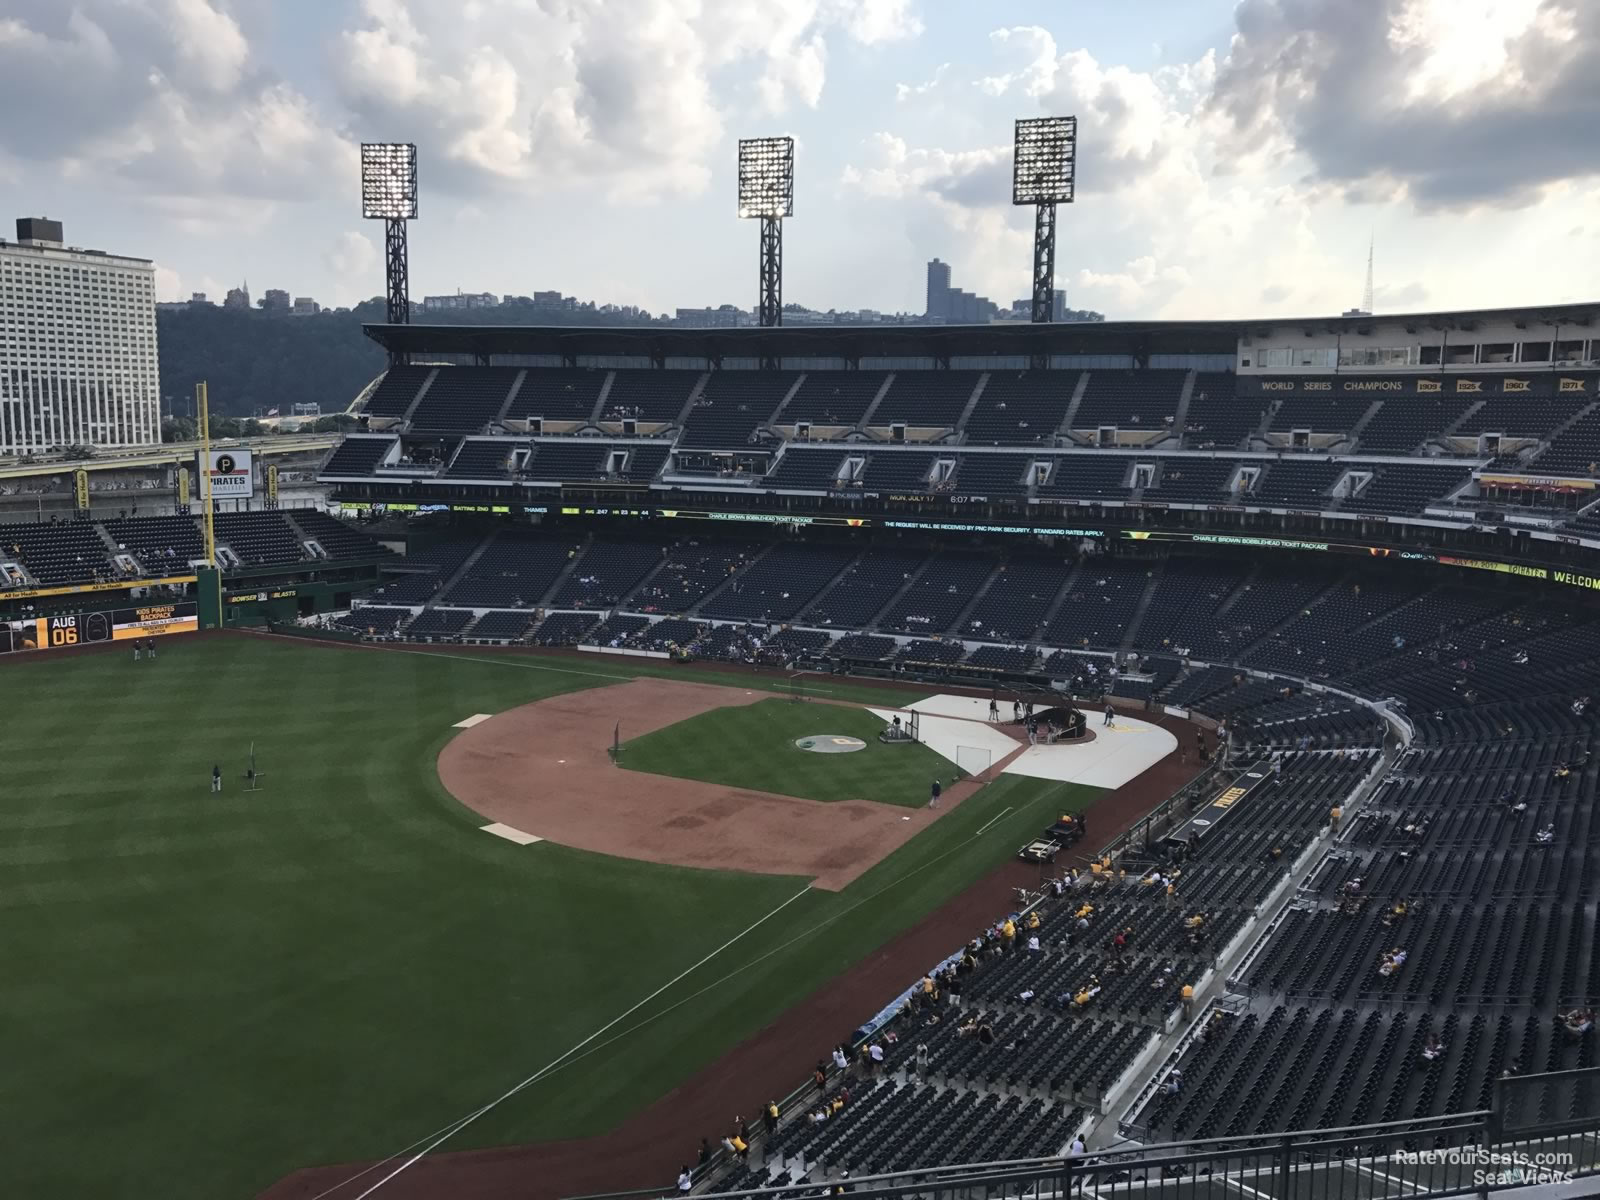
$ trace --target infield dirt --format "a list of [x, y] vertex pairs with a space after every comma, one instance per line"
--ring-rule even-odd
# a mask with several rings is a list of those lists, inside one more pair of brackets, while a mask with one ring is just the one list
[[505, 712], [460, 733], [445, 746], [437, 761], [441, 781], [456, 799], [488, 819], [559, 844], [620, 857], [673, 865], [804, 877], [821, 890], [840, 890], [984, 786], [970, 779], [947, 787], [939, 809], [914, 809], [860, 800], [823, 802], [660, 775], [623, 771], [611, 762], [608, 751], [617, 723], [634, 738], [715, 709], [773, 698], [774, 693], [695, 683], [641, 679], [548, 698]]

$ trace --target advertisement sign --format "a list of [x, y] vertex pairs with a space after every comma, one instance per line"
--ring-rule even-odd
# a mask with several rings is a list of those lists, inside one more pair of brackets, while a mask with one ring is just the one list
[[11, 621], [0, 621], [0, 653], [67, 648], [100, 642], [110, 642], [196, 632], [198, 628], [197, 606], [193, 601], [168, 604], [155, 604], [78, 614], [64, 614]]
[[[204, 452], [197, 456], [197, 467], [202, 471], [209, 471], [212, 500], [247, 500], [253, 495], [254, 487], [252, 451], [246, 449], [211, 450], [208, 464]], [[202, 476], [202, 490], [205, 484]], [[203, 501], [204, 490], [200, 494]]]
[[81, 467], [74, 470], [74, 492], [76, 508], [82, 512], [87, 512], [90, 506], [90, 499], [89, 478], [87, 470]]

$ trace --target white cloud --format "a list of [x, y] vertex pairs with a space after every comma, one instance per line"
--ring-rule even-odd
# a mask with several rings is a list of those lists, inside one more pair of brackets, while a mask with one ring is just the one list
[[357, 277], [370, 281], [376, 271], [380, 256], [378, 248], [368, 236], [358, 231], [345, 231], [339, 235], [323, 258], [328, 270], [341, 279]]
[[1419, 210], [1510, 208], [1538, 203], [1565, 183], [1600, 177], [1600, 163], [1587, 148], [1600, 114], [1600, 7], [1591, 0], [1345, 0], [1241, 0], [1236, 15], [1238, 27], [1208, 105], [1236, 155], [1293, 155], [1317, 182], [1357, 202], [1399, 200]]
[[199, 227], [210, 210], [231, 221], [230, 201], [244, 199], [259, 213], [276, 203], [324, 194], [329, 180], [351, 164], [350, 149], [305, 96], [252, 63], [249, 44], [235, 19], [212, 0], [80, 0], [69, 7], [46, 0], [8, 0], [12, 15], [0, 22], [0, 109], [28, 115], [0, 126], [0, 162], [49, 164], [65, 179], [122, 189], [139, 203], [195, 209]]
[[424, 4], [416, 0], [363, 0], [361, 26], [341, 34], [337, 71], [343, 97], [367, 128], [416, 130], [433, 179], [445, 187], [491, 184], [537, 189], [596, 183], [635, 202], [703, 190], [726, 134], [726, 112], [780, 115], [794, 105], [816, 107], [825, 86], [829, 41], [839, 36], [868, 45], [912, 35], [920, 28], [910, 0], [671, 0], [480, 0], [466, 7]]
[[155, 268], [154, 275], [156, 298], [158, 302], [167, 302], [188, 298], [182, 294], [182, 279], [175, 270], [158, 264]]
[[936, 89], [943, 81], [950, 67], [951, 63], [945, 62], [936, 67], [931, 77], [919, 84], [896, 83], [896, 101], [901, 102], [922, 97]]

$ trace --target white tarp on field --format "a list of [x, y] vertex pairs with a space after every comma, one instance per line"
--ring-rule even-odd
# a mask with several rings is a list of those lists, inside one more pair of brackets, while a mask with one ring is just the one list
[[[1103, 726], [1103, 710], [1086, 709], [1088, 723], [1096, 738], [1089, 742], [1030, 746], [1003, 772], [1104, 788], [1117, 788], [1134, 779], [1178, 747], [1176, 736], [1159, 726], [1119, 713], [1112, 727]], [[1009, 736], [988, 722], [989, 702], [988, 698], [937, 694], [910, 705], [920, 713], [924, 741], [946, 757], [955, 757], [930, 738], [929, 729], [941, 728], [941, 738], [958, 744], [994, 746], [993, 758], [996, 762], [1017, 745]], [[999, 701], [1000, 720], [1011, 728], [1012, 709], [1008, 699]], [[998, 741], [976, 741], [984, 733]]]
[[[1017, 741], [988, 723], [929, 715], [924, 712], [919, 716], [920, 741], [967, 772], [974, 773], [974, 755], [960, 748], [969, 748], [987, 751], [990, 767], [1018, 748]], [[908, 717], [907, 711], [872, 708], [871, 712], [887, 723], [897, 714], [905, 724]]]

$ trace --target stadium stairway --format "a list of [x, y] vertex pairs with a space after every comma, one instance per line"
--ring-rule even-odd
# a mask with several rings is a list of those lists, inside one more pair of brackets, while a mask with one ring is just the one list
[[595, 403], [588, 417], [587, 425], [598, 427], [603, 415], [606, 411], [605, 406], [616, 379], [616, 372], [613, 370], [608, 372], [598, 392]]
[[1573, 427], [1591, 416], [1600, 410], [1600, 402], [1595, 402], [1584, 407], [1573, 414], [1571, 418], [1549, 431], [1548, 436], [1540, 441], [1530, 458], [1536, 460], [1543, 457], [1553, 443]]
[[1245, 449], [1258, 449], [1257, 443], [1265, 446], [1267, 433], [1271, 428], [1277, 412], [1282, 403], [1282, 399], [1273, 399], [1265, 408], [1261, 420], [1255, 428], [1251, 430], [1245, 444]]
[[1089, 383], [1091, 372], [1083, 370], [1080, 374], [1068, 403], [1061, 422], [1056, 431], [1058, 437], [1069, 437]]
[[[820, 588], [816, 593], [795, 615], [792, 624], [803, 624], [805, 615], [849, 574], [870, 550], [864, 550], [853, 557]], [[927, 561], [924, 561], [923, 568], [927, 567]]]
[[[713, 588], [707, 592], [689, 609], [684, 612], [683, 616], [692, 619], [701, 619], [700, 614], [706, 604], [719, 597], [732, 586], [734, 582], [741, 579], [758, 563], [782, 543], [771, 543], [746, 560], [734, 571], [730, 573]], [[656, 571], [651, 571], [641, 582], [641, 586], [654, 575]]]
[[894, 372], [889, 372], [885, 377], [879, 389], [863, 413], [854, 430], [863, 432], [869, 427], [873, 416], [887, 395], [894, 382], [896, 376]]
[[1067, 597], [1075, 588], [1083, 566], [1081, 562], [1069, 571], [1057, 593], [1045, 607], [1041, 614], [1040, 621], [1030, 633], [1029, 644], [1041, 638], [1044, 630], [1048, 629], [1057, 616]]
[[409, 428], [413, 416], [438, 376], [438, 368], [434, 368], [424, 380], [397, 423], [402, 428]]
[[1342, 445], [1346, 453], [1358, 450], [1362, 433], [1368, 424], [1373, 420], [1386, 402], [1380, 399], [1371, 403], [1366, 411], [1345, 434], [1341, 442], [1335, 445]]
[[767, 420], [759, 428], [766, 429], [770, 431], [781, 440], [781, 436], [774, 427], [782, 423], [782, 415], [787, 407], [804, 385], [808, 376], [808, 372], [802, 371], [797, 374], [795, 379]]
[[1452, 422], [1439, 433], [1425, 443], [1425, 447], [1441, 443], [1455, 435], [1456, 430], [1473, 417], [1482, 409], [1486, 401], [1481, 399], [1471, 404]]
[[1198, 375], [1197, 371], [1192, 369], [1187, 373], [1181, 389], [1172, 424], [1172, 437], [1162, 441], [1172, 441], [1174, 445], [1181, 447], [1183, 439], [1183, 431], [1186, 427], [1188, 413]]
[[[568, 580], [580, 566], [585, 556], [596, 540], [592, 533], [585, 537], [575, 553], [571, 554], [565, 564], [552, 581], [550, 587], [533, 603], [536, 609], [544, 607], [545, 603], [550, 597], [557, 596]], [[646, 578], [654, 572], [646, 571]]]
[[[1299, 620], [1308, 612], [1313, 611], [1341, 589], [1351, 586], [1352, 579], [1348, 576], [1340, 576], [1315, 594], [1302, 606], [1277, 623], [1262, 631], [1250, 642], [1237, 646], [1232, 656], [1234, 662], [1242, 662], [1255, 650], [1275, 638], [1279, 633]], [[1239, 597], [1244, 594], [1242, 589], [1232, 602], [1236, 603]], [[1223, 611], [1219, 609], [1219, 617]]]
[[446, 578], [442, 579], [439, 586], [432, 595], [436, 597], [446, 595], [449, 591], [466, 577], [494, 540], [494, 533], [482, 539], [474, 549], [463, 561], [459, 567]]
[[702, 397], [711, 377], [710, 372], [703, 372], [692, 388], [682, 408], [672, 425], [680, 432], [686, 424], [691, 413]]
[[970, 600], [959, 612], [949, 628], [959, 636], [960, 631], [967, 629], [969, 620], [973, 612], [1001, 577], [1004, 563], [997, 560], [984, 582], [975, 590]]
[[989, 372], [984, 372], [978, 378], [973, 389], [955, 423], [955, 430], [959, 433], [964, 432], [967, 422], [976, 408], [988, 384], [990, 377]]
[[492, 423], [503, 430], [505, 422], [528, 376], [528, 371], [522, 370], [515, 378], [503, 402], [492, 419]]
[[873, 616], [871, 621], [864, 623], [861, 627], [861, 632], [877, 632], [877, 620], [885, 613], [892, 611], [899, 602], [917, 583], [925, 572], [931, 567], [937, 556], [930, 554], [922, 563], [885, 602]]
[[1165, 575], [1165, 561], [1161, 570], [1152, 572], [1141, 595], [1135, 606], [1133, 614], [1125, 627], [1119, 649], [1125, 650], [1131, 648], [1135, 643], [1139, 628], [1151, 606], [1161, 582]]

